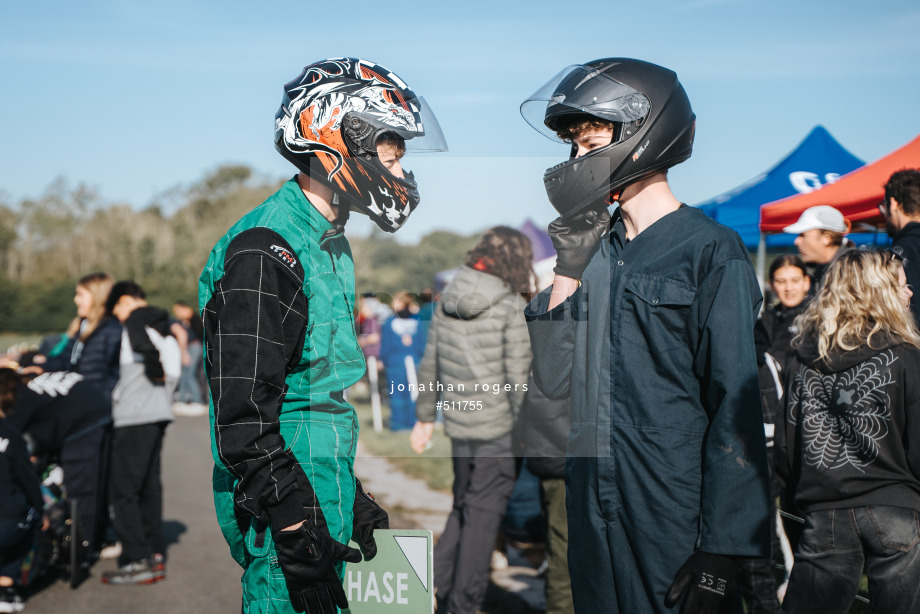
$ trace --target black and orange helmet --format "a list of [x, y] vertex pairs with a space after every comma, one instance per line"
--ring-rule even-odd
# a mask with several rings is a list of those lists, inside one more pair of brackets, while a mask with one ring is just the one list
[[331, 187], [340, 198], [369, 217], [383, 230], [393, 232], [400, 228], [419, 203], [418, 187], [412, 173], [406, 170], [404, 178], [398, 178], [378, 161], [376, 145], [381, 137], [405, 142], [406, 151], [427, 152], [448, 150], [438, 122], [423, 98], [418, 97], [396, 74], [373, 62], [352, 58], [333, 58], [308, 65], [297, 78], [285, 85], [282, 103], [275, 120], [275, 145], [279, 152], [299, 169]]

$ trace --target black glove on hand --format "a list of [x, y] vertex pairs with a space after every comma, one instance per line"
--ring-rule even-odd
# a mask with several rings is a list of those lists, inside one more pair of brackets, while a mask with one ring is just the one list
[[665, 604], [670, 609], [686, 594], [686, 597], [679, 614], [716, 614], [728, 607], [730, 594], [735, 584], [736, 561], [733, 557], [696, 551], [687, 560], [678, 571], [672, 584], [666, 593]]
[[356, 477], [356, 491], [353, 509], [353, 528], [352, 537], [359, 545], [366, 561], [374, 558], [377, 552], [376, 543], [372, 533], [376, 529], [389, 529], [388, 513], [380, 507], [371, 495], [365, 493], [360, 482]]
[[578, 214], [568, 219], [560, 217], [549, 224], [548, 231], [557, 254], [556, 264], [553, 270], [556, 274], [571, 278], [580, 280], [584, 271], [595, 252], [602, 236], [607, 229], [611, 220], [609, 211], [605, 208], [599, 211], [589, 210]]
[[277, 532], [273, 536], [279, 561], [295, 612], [308, 612], [312, 614], [335, 614], [337, 606], [343, 609], [348, 607], [346, 595], [334, 566], [337, 560], [356, 563], [362, 561], [360, 552], [335, 540], [330, 536], [325, 519], [320, 511], [314, 518], [310, 513], [304, 522], [295, 530]]

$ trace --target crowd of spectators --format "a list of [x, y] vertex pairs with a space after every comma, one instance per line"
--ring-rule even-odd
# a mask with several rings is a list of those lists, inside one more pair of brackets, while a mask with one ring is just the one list
[[[797, 254], [782, 254], [772, 261], [767, 282], [772, 298], [753, 329], [771, 481], [773, 557], [743, 560], [738, 566], [739, 585], [749, 612], [845, 612], [856, 596], [864, 572], [875, 611], [920, 611], [920, 549], [920, 379], [920, 312], [911, 287], [920, 282], [920, 170], [904, 170], [890, 177], [881, 206], [893, 244], [890, 248], [855, 248], [846, 237], [851, 225], [840, 212], [826, 205], [810, 209], [784, 231], [796, 235]], [[0, 376], [0, 596], [5, 611], [22, 611], [23, 563], [48, 526], [42, 489], [51, 465], [63, 469], [62, 489], [77, 502], [88, 568], [115, 539], [121, 551], [117, 570], [101, 575], [107, 584], [150, 584], [166, 578], [161, 522], [160, 456], [165, 432], [174, 415], [206, 414], [208, 401], [202, 366], [203, 326], [195, 308], [177, 300], [170, 314], [147, 304], [143, 289], [132, 281], [116, 281], [103, 272], [81, 277], [75, 288], [76, 317], [63, 334], [46, 338], [38, 349], [12, 348], [4, 358]], [[547, 552], [547, 612], [571, 612], [564, 459], [569, 427], [568, 401], [551, 401], [538, 391], [531, 372], [531, 349], [523, 314], [524, 303], [538, 288], [528, 239], [510, 228], [496, 227], [485, 233], [446, 288], [420, 294], [359, 296], [354, 320], [368, 367], [367, 384], [380, 412], [385, 398], [390, 431], [406, 431], [415, 452], [426, 451], [436, 423], [442, 423], [453, 448], [454, 506], [435, 551], [434, 570], [439, 602], [450, 610], [467, 611], [481, 605], [493, 547], [521, 468], [520, 457], [538, 480]]]
[[[199, 316], [184, 303], [175, 304], [176, 320], [164, 310], [148, 305], [144, 290], [132, 280], [116, 281], [102, 272], [83, 276], [75, 287], [76, 316], [64, 334], [47, 336], [38, 348], [13, 347], [4, 354], [0, 368], [0, 485], [3, 503], [0, 508], [0, 612], [23, 611], [22, 589], [45, 568], [52, 554], [45, 545], [52, 539], [48, 507], [63, 498], [75, 502], [80, 543], [70, 545], [79, 555], [69, 574], [83, 575], [100, 557], [118, 558], [117, 568], [100, 575], [105, 584], [150, 584], [165, 579], [165, 549], [162, 536], [162, 488], [159, 468], [163, 436], [175, 413], [200, 413], [208, 411], [198, 378], [202, 335]], [[182, 376], [186, 379], [180, 395], [176, 390]]]

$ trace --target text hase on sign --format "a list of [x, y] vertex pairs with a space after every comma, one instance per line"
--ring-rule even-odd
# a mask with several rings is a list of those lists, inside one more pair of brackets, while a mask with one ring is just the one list
[[369, 572], [365, 575], [360, 571], [346, 570], [346, 585], [348, 602], [372, 602], [390, 604], [394, 603], [402, 605], [408, 605], [408, 582], [409, 574], [386, 572], [382, 573], [379, 583], [376, 572]]

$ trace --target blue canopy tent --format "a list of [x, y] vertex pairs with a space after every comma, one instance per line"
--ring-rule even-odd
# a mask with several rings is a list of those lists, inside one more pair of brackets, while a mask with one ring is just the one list
[[[708, 216], [738, 232], [747, 247], [752, 250], [758, 247], [761, 240], [759, 226], [761, 206], [795, 194], [812, 192], [827, 184], [834, 182], [841, 176], [863, 166], [864, 162], [854, 156], [840, 145], [823, 126], [817, 125], [794, 150], [768, 171], [735, 188], [707, 201], [694, 205], [704, 211]], [[795, 236], [781, 233], [766, 236], [766, 247], [792, 247]], [[876, 239], [874, 234], [848, 235], [855, 243], [873, 243]]]

